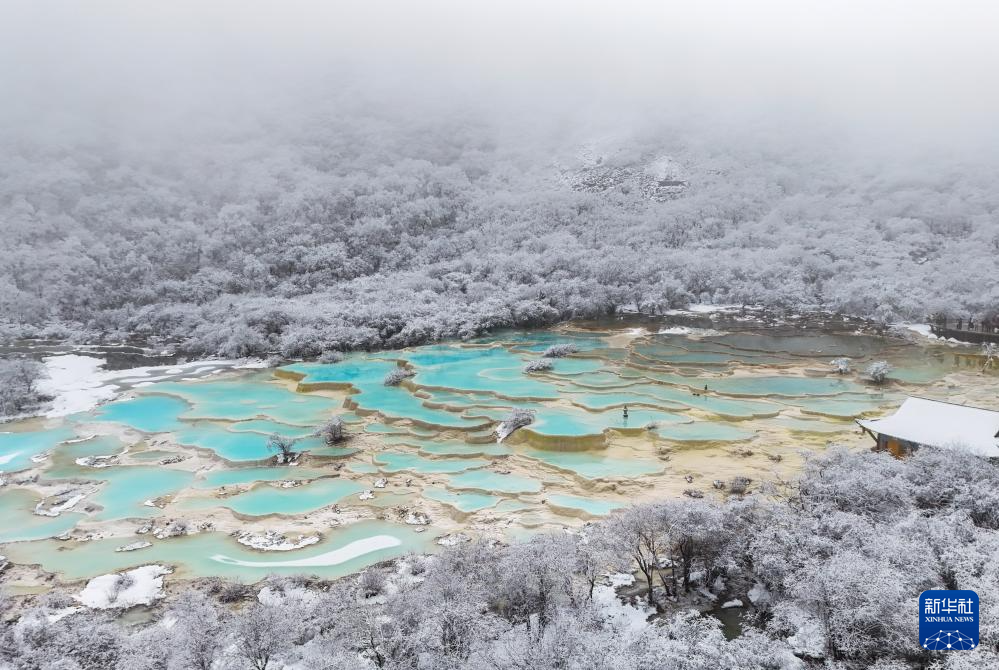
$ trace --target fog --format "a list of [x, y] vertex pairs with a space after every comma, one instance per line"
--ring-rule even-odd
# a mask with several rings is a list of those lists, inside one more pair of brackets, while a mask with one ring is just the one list
[[653, 314], [692, 302], [752, 304], [800, 312], [821, 309], [891, 321], [928, 319], [931, 313], [989, 316], [999, 300], [995, 256], [999, 246], [999, 143], [994, 10], [983, 5], [918, 2], [725, 2], [689, 3], [501, 2], [182, 2], [32, 2], [5, 7], [0, 39], [0, 231], [7, 246], [0, 258], [0, 337], [59, 337], [76, 341], [135, 336], [165, 338], [200, 354], [313, 356], [325, 350], [401, 346], [633, 309]]
[[987, 2], [884, 1], [806, 2], [790, 0], [679, 2], [515, 1], [498, 3], [448, 1], [402, 2], [235, 1], [147, 3], [107, 0], [96, 2], [7, 2], [0, 32], [0, 84], [6, 93], [2, 120], [23, 139], [34, 128], [50, 132], [83, 124], [111, 124], [120, 135], [130, 128], [171, 132], [247, 117], [281, 119], [287, 110], [321, 109], [331, 95], [342, 101], [344, 92], [356, 103], [432, 115], [471, 110], [525, 129], [630, 129], [663, 123], [714, 123], [738, 130], [772, 126], [784, 133], [815, 134], [891, 148], [916, 144], [954, 151], [993, 145], [999, 94], [994, 85], [999, 67], [999, 46], [994, 39], [999, 9]]

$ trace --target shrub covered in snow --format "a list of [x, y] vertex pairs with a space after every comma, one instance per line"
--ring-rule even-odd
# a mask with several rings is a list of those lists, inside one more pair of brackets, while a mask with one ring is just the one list
[[882, 384], [886, 382], [893, 367], [888, 362], [883, 360], [881, 361], [874, 361], [867, 367], [866, 372], [867, 376], [876, 384]]
[[338, 416], [334, 416], [324, 423], [313, 435], [321, 437], [326, 444], [331, 445], [339, 442], [343, 440], [345, 436], [345, 425], [342, 419]]
[[543, 353], [542, 356], [546, 358], [558, 358], [567, 356], [578, 352], [578, 348], [575, 344], [569, 343], [550, 345]]
[[729, 484], [729, 490], [733, 493], [739, 495], [746, 493], [752, 481], [750, 478], [743, 476], [735, 476]]
[[415, 375], [415, 372], [407, 368], [398, 367], [387, 373], [383, 381], [384, 385], [389, 386], [398, 386], [402, 381]]
[[358, 578], [358, 585], [362, 596], [366, 598], [376, 596], [382, 593], [386, 585], [386, 579], [384, 574], [376, 568], [369, 568], [360, 574]]
[[344, 356], [342, 352], [335, 350], [326, 350], [321, 353], [318, 359], [319, 362], [325, 364], [333, 364], [341, 362], [344, 360]]
[[840, 357], [831, 361], [830, 364], [837, 373], [842, 374], [848, 374], [851, 370], [851, 359], [844, 357]]
[[552, 360], [543, 358], [531, 361], [525, 365], [523, 369], [525, 373], [532, 373], [552, 370], [554, 368], [554, 364]]
[[17, 358], [11, 359], [0, 359], [0, 417], [18, 415], [35, 408], [45, 399], [38, 389], [37, 383], [44, 372], [42, 365], [33, 360]]

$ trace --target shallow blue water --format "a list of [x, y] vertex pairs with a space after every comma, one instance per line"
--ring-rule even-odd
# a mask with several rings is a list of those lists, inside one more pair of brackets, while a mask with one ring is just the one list
[[190, 406], [182, 399], [166, 395], [148, 394], [134, 399], [110, 403], [97, 411], [95, 419], [99, 421], [108, 421], [124, 424], [142, 432], [151, 433], [167, 432], [180, 429], [185, 425], [179, 419], [180, 415], [189, 410]]

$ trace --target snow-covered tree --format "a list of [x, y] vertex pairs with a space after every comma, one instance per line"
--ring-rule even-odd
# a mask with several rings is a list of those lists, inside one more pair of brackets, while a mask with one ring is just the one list
[[0, 359], [0, 417], [18, 415], [34, 408], [44, 399], [37, 389], [37, 382], [44, 372], [40, 364], [32, 360], [20, 358]]
[[276, 459], [279, 464], [286, 464], [292, 462], [296, 455], [294, 451], [295, 440], [276, 433], [269, 436], [266, 449], [276, 452]]
[[876, 384], [883, 384], [888, 380], [888, 376], [892, 369], [892, 366], [886, 361], [874, 361], [867, 367], [866, 372], [867, 376]]
[[325, 443], [329, 445], [335, 444], [341, 441], [345, 438], [345, 425], [342, 419], [338, 416], [333, 416], [315, 431], [314, 435], [322, 438]]
[[289, 643], [286, 631], [289, 621], [277, 606], [256, 603], [248, 606], [235, 618], [232, 633], [237, 653], [254, 670], [266, 670], [271, 666], [271, 662]]
[[851, 370], [851, 359], [844, 357], [839, 357], [831, 361], [830, 364], [838, 374], [849, 374]]

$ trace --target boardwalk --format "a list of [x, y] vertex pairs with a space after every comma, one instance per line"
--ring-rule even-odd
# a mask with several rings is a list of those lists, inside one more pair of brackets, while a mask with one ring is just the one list
[[950, 320], [941, 318], [931, 325], [931, 332], [936, 336], [947, 339], [955, 339], [961, 341], [978, 344], [989, 343], [999, 343], [999, 319], [988, 319], [983, 321], [963, 320], [965, 319]]

